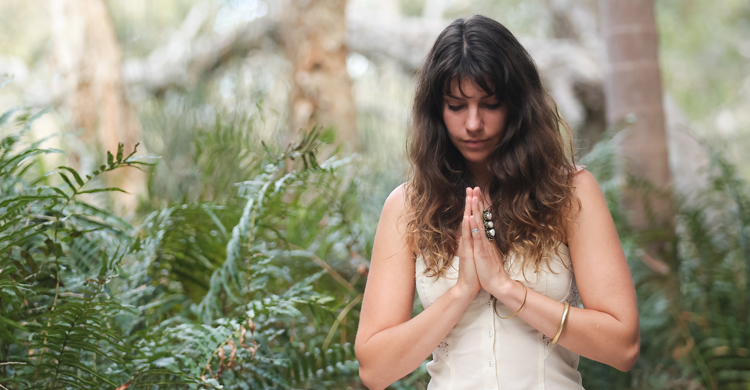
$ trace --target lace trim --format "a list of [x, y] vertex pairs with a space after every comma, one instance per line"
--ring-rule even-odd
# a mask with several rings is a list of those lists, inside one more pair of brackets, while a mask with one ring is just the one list
[[444, 356], [444, 358], [447, 358], [449, 354], [448, 352], [449, 346], [449, 344], [444, 341], [443, 341], [439, 344], [438, 349], [438, 353]]
[[570, 292], [567, 300], [570, 306], [575, 307], [580, 307], [580, 296], [579, 292], [575, 278], [575, 275], [573, 273], [572, 279], [572, 283], [571, 290]]
[[548, 355], [551, 350], [550, 348], [550, 344], [552, 339], [548, 337], [544, 334], [542, 332], [541, 337], [542, 335], [542, 340], [544, 344], [545, 348], [545, 357]]

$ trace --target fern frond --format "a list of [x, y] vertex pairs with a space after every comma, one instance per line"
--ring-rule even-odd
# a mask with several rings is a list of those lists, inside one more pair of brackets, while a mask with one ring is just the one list
[[115, 386], [116, 381], [122, 378], [118, 375], [107, 375], [103, 369], [96, 370], [90, 366], [91, 362], [100, 366], [125, 365], [124, 355], [128, 350], [121, 339], [112, 329], [111, 324], [106, 321], [108, 316], [125, 309], [114, 302], [98, 302], [95, 298], [97, 292], [93, 290], [90, 299], [71, 299], [60, 305], [44, 319], [47, 323], [36, 330], [29, 348], [38, 352], [27, 357], [36, 369], [35, 376], [40, 379], [37, 384], [53, 390], [58, 388], [97, 389], [103, 386]]

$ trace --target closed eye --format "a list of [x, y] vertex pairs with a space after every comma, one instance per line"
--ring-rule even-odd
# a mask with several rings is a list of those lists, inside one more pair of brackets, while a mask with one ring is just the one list
[[459, 111], [465, 107], [462, 105], [458, 105], [456, 106], [452, 105], [448, 105], [448, 108], [452, 111]]

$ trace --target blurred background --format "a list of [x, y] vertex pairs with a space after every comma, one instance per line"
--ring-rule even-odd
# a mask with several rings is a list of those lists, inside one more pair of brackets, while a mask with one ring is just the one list
[[[577, 159], [597, 176], [615, 218], [639, 294], [643, 343], [640, 362], [627, 374], [582, 358], [581, 367], [585, 388], [747, 389], [750, 384], [750, 210], [750, 3], [743, 1], [654, 0], [624, 5], [604, 0], [157, 0], [3, 0], [0, 6], [0, 106], [3, 143], [2, 237], [0, 361], [17, 363], [0, 366], [2, 388], [240, 388], [362, 388], [352, 347], [375, 229], [384, 198], [406, 178], [405, 144], [416, 74], [436, 35], [453, 19], [479, 13], [500, 21], [518, 37], [536, 61], [545, 85], [574, 132]], [[424, 389], [429, 378], [423, 365], [392, 388]], [[93, 338], [85, 326], [105, 328], [107, 337]], [[78, 341], [55, 349], [54, 339]]]

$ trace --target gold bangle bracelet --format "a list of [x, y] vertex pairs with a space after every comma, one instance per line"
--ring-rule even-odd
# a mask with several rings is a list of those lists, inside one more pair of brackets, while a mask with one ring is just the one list
[[570, 307], [568, 301], [564, 302], [564, 310], [560, 325], [558, 330], [551, 342], [552, 344], [556, 344], [563, 330], [567, 317], [569, 310]]
[[527, 287], [525, 284], [521, 283], [524, 287], [524, 297], [521, 306], [511, 315], [507, 317], [503, 317], [498, 314], [498, 317], [502, 319], [508, 319], [513, 317], [520, 312], [520, 311], [524, 306], [526, 301], [527, 295]]

